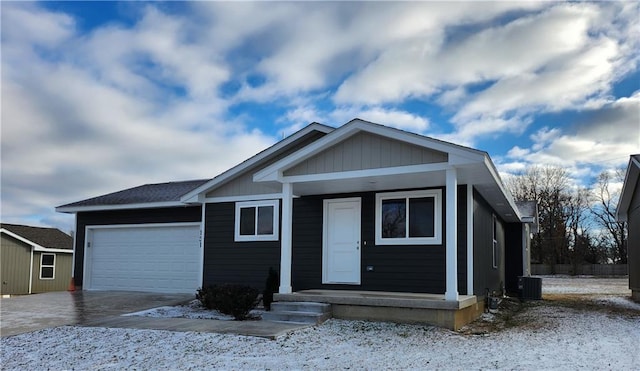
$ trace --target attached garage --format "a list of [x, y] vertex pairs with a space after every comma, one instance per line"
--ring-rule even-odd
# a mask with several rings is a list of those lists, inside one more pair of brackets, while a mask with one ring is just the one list
[[84, 267], [84, 288], [91, 290], [139, 291], [169, 293], [195, 293], [196, 289], [202, 285], [202, 255], [200, 239], [200, 223], [172, 223], [167, 224], [116, 225], [104, 226], [87, 226], [86, 249]]

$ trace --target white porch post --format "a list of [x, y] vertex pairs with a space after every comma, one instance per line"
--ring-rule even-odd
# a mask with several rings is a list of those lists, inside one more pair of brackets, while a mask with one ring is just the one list
[[467, 206], [466, 210], [467, 218], [467, 295], [474, 295], [474, 255], [473, 257], [474, 247], [473, 245], [474, 241], [474, 236], [473, 232], [474, 224], [473, 214], [474, 210], [473, 203], [473, 188], [472, 184], [467, 184]]
[[292, 292], [291, 279], [292, 257], [292, 205], [293, 201], [292, 184], [287, 182], [282, 184], [282, 224], [281, 247], [280, 278], [280, 282], [279, 293], [283, 294]]
[[458, 300], [457, 279], [457, 174], [456, 169], [452, 167], [446, 170], [446, 283], [445, 300], [452, 301]]

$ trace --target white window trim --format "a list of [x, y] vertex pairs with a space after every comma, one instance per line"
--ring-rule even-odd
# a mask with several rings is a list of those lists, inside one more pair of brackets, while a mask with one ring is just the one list
[[[55, 271], [56, 271], [55, 267], [57, 259], [57, 257], [55, 253], [41, 253], [40, 258], [40, 262], [39, 279], [42, 280], [54, 280], [55, 278]], [[43, 265], [43, 259], [45, 255], [53, 255], [53, 265]], [[42, 274], [42, 269], [46, 267], [47, 268], [53, 268], [53, 272], [52, 277], [43, 277]]]
[[[376, 194], [375, 237], [376, 245], [438, 245], [442, 244], [442, 190], [437, 189], [433, 190], [426, 190], [399, 192], [380, 193]], [[434, 237], [410, 237], [398, 238], [382, 238], [382, 201], [387, 199], [410, 198], [419, 198], [422, 197], [434, 197]], [[407, 229], [408, 227], [408, 219], [407, 221]]]
[[[236, 202], [235, 207], [235, 227], [234, 238], [236, 242], [259, 241], [277, 241], [279, 238], [279, 221], [280, 217], [279, 210], [279, 200], [263, 200], [259, 201]], [[265, 235], [240, 235], [240, 210], [243, 208], [256, 208], [261, 206], [273, 206], [274, 213], [273, 218], [273, 234]], [[255, 220], [256, 226], [255, 230], [257, 234], [257, 226], [258, 220], [257, 215]]]

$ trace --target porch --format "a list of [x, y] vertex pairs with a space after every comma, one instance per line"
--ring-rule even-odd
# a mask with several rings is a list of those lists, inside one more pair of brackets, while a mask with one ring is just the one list
[[446, 300], [443, 294], [410, 293], [371, 291], [334, 290], [312, 289], [289, 293], [274, 293], [274, 300], [282, 302], [309, 302], [328, 303], [332, 305], [333, 318], [398, 322], [399, 323], [423, 323], [456, 330], [478, 318], [484, 310], [484, 302], [473, 295], [459, 295], [457, 300]]

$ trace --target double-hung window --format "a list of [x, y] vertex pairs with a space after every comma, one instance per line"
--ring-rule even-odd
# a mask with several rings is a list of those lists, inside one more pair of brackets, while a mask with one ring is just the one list
[[261, 201], [237, 202], [235, 209], [235, 241], [277, 241], [279, 237], [279, 200], [265, 200]]
[[55, 261], [56, 255], [48, 253], [42, 253], [40, 263], [40, 279], [55, 279]]
[[442, 238], [441, 228], [442, 210], [442, 190], [425, 190], [421, 191], [382, 193], [376, 194], [376, 245], [426, 245], [441, 244]]

